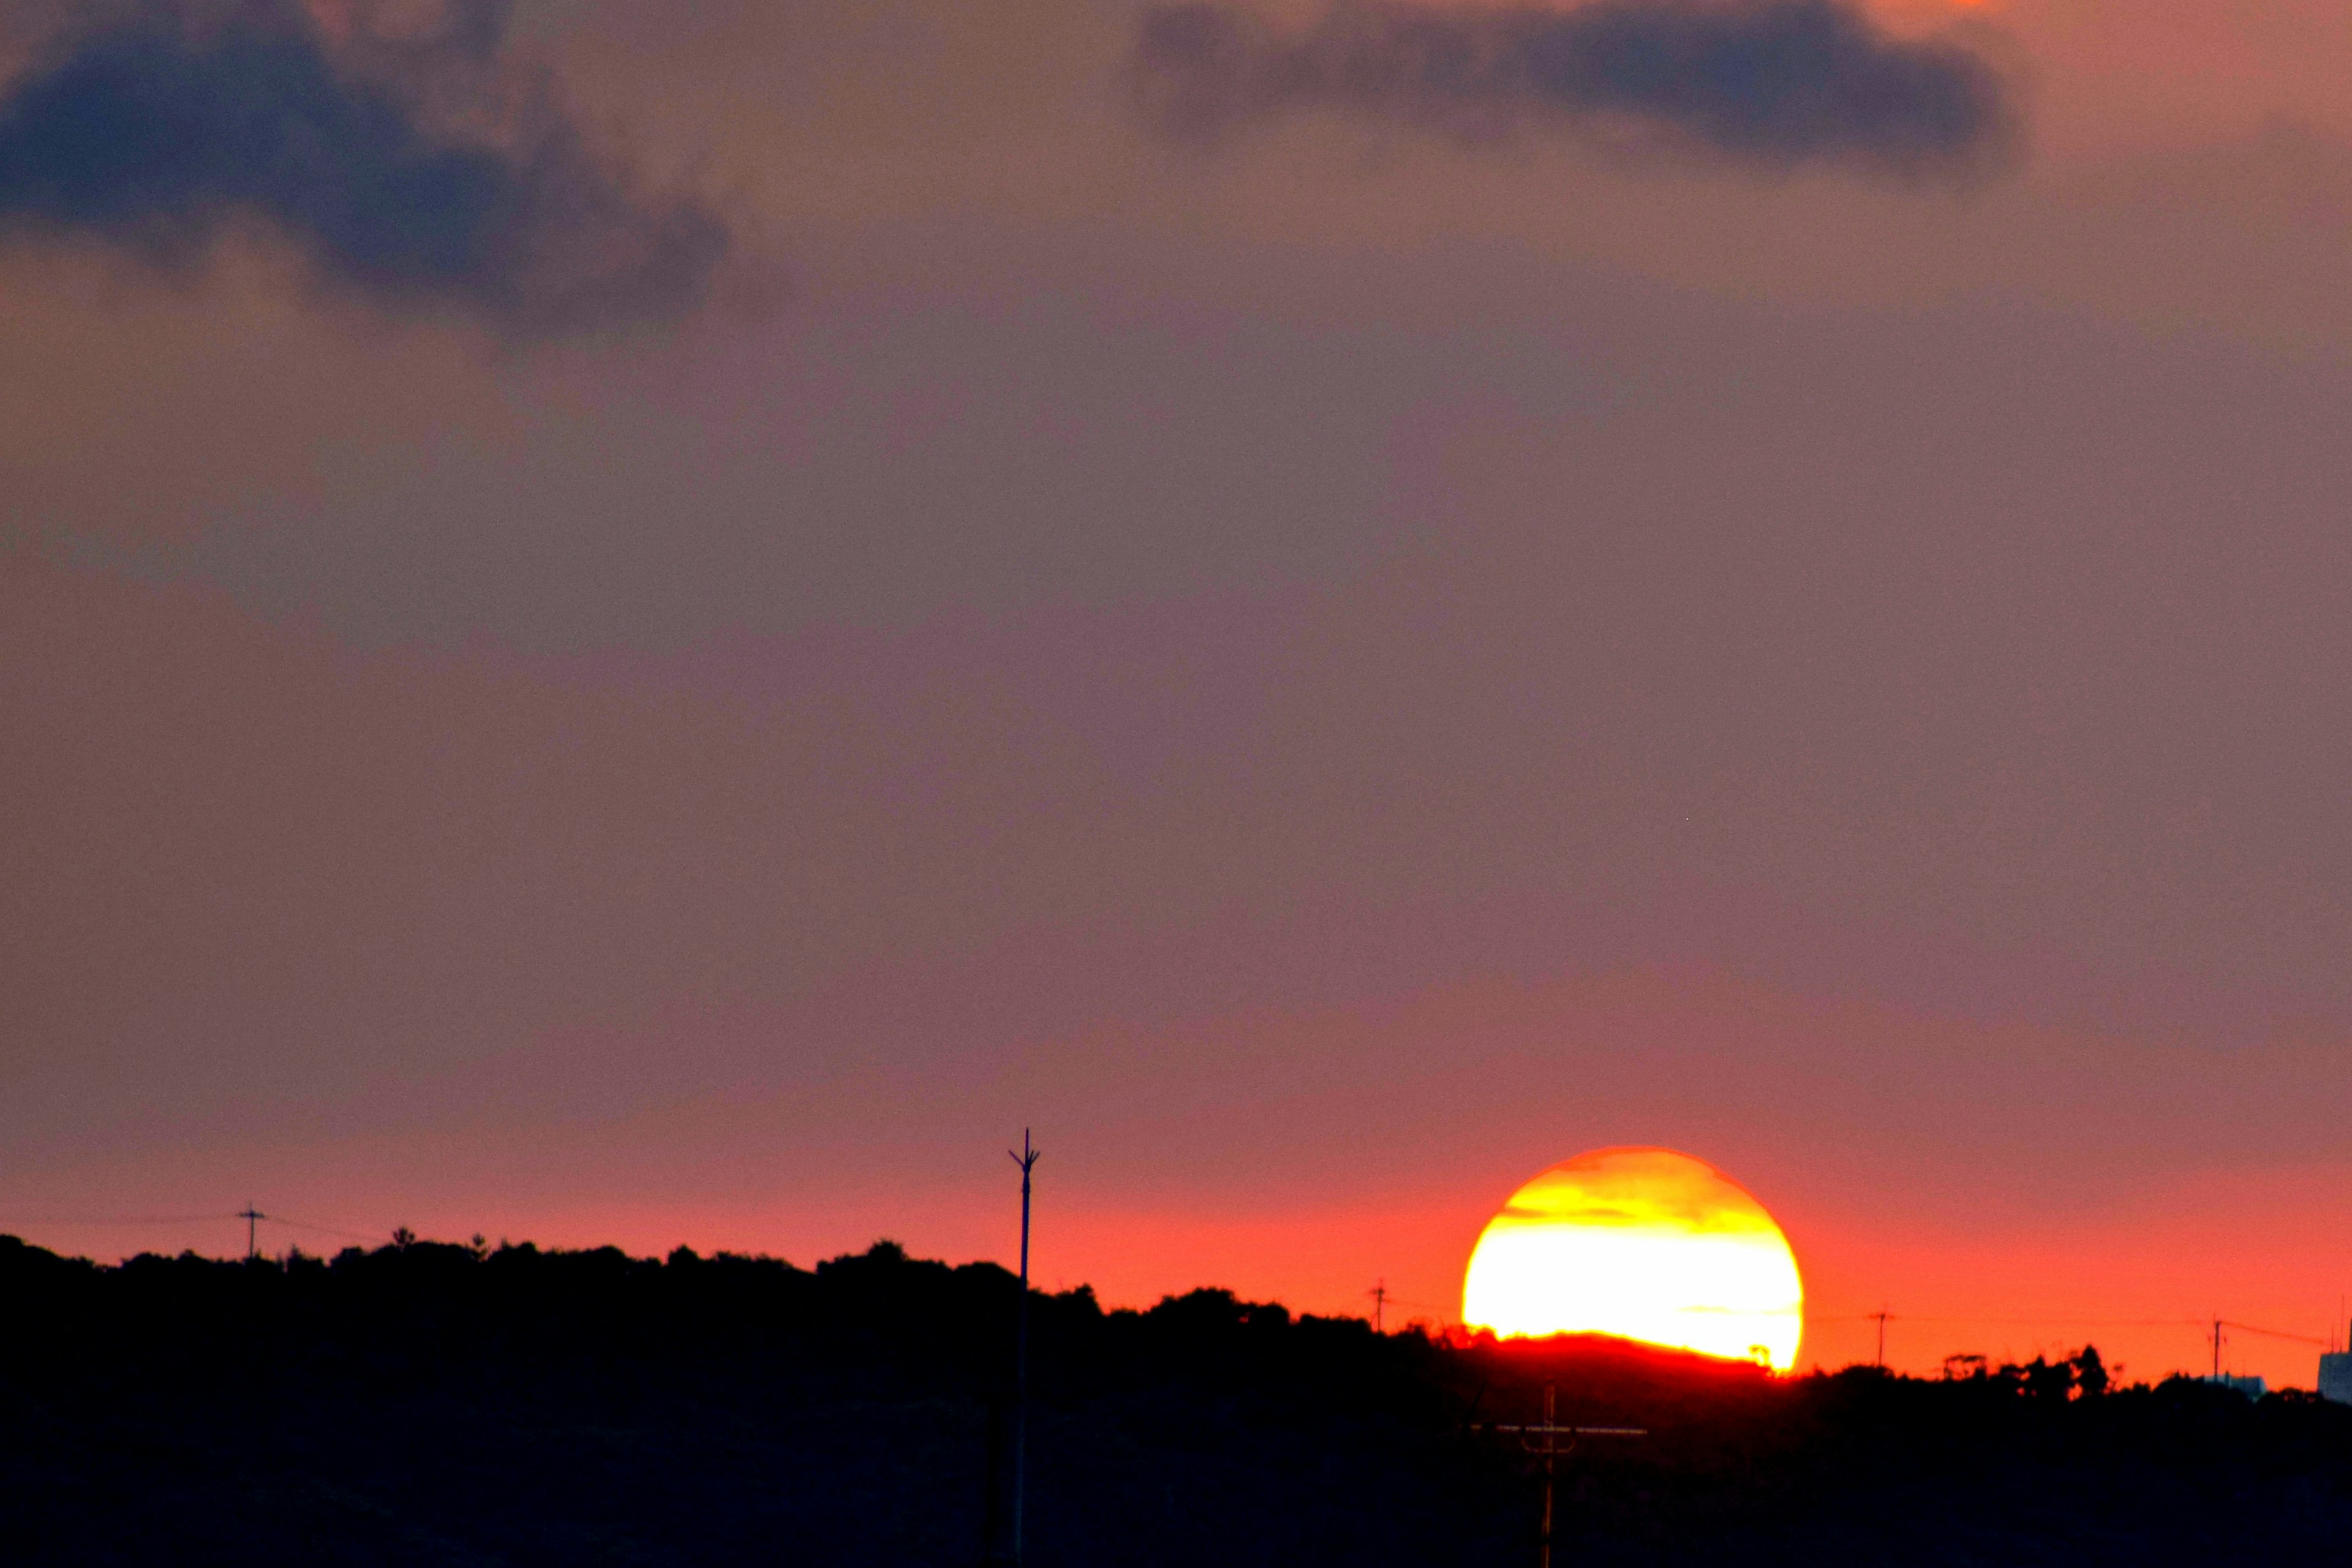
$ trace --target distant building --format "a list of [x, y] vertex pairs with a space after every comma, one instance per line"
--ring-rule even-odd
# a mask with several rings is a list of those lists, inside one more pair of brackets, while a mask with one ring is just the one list
[[2322, 1397], [2332, 1401], [2352, 1404], [2352, 1350], [2322, 1354], [2319, 1360], [2317, 1390]]
[[2262, 1376], [2242, 1376], [2222, 1373], [2203, 1380], [2242, 1394], [2251, 1400], [2259, 1400], [2266, 1392], [2266, 1382]]

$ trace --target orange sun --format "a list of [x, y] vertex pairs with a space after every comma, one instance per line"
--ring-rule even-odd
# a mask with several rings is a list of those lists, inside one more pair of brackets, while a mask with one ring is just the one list
[[1779, 1372], [1793, 1367], [1802, 1331], [1802, 1289], [1794, 1255], [1780, 1227], [1751, 1195], [1715, 1167], [1690, 1156], [1658, 1148], [1612, 1148], [1584, 1153], [1543, 1173], [1517, 1191], [1486, 1227], [1469, 1260], [1464, 1286], [1464, 1321], [1506, 1337], [1594, 1332], [1717, 1356], [1761, 1361]]

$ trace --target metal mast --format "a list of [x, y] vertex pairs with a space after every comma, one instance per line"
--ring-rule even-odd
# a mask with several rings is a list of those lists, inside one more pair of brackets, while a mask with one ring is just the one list
[[1022, 1171], [1019, 1269], [1019, 1301], [1017, 1306], [1013, 1459], [1012, 1562], [1017, 1568], [1022, 1560], [1025, 1493], [1025, 1420], [1029, 1297], [1029, 1259], [1031, 1230], [1032, 1172], [1043, 1152], [1032, 1147], [1030, 1131], [1024, 1128], [1024, 1145], [1019, 1152], [1007, 1152]]

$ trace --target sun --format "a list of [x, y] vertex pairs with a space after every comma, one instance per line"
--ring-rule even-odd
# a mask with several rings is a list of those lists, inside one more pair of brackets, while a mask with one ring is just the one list
[[1519, 1189], [1486, 1227], [1471, 1255], [1464, 1283], [1465, 1324], [1507, 1337], [1591, 1332], [1722, 1357], [1760, 1361], [1783, 1373], [1794, 1365], [1802, 1331], [1802, 1289], [1795, 1258], [1784, 1234], [1759, 1202], [1731, 1179], [1705, 1161], [1662, 1148], [1627, 1147], [1593, 1151], [1550, 1168]]

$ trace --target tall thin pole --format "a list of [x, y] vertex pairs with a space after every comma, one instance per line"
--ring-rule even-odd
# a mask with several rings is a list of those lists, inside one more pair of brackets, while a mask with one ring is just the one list
[[1375, 1334], [1384, 1334], [1384, 1308], [1388, 1294], [1383, 1279], [1376, 1283], [1375, 1288], [1368, 1293], [1375, 1301]]
[[1493, 1425], [1473, 1428], [1517, 1436], [1525, 1452], [1541, 1458], [1544, 1483], [1541, 1524], [1538, 1543], [1539, 1568], [1550, 1568], [1555, 1524], [1556, 1459], [1573, 1451], [1579, 1438], [1585, 1436], [1633, 1438], [1648, 1436], [1647, 1429], [1635, 1427], [1561, 1426], [1556, 1420], [1556, 1384], [1545, 1384], [1544, 1418], [1540, 1425]]
[[1554, 1384], [1546, 1383], [1544, 1405], [1545, 1443], [1542, 1453], [1544, 1477], [1543, 1500], [1539, 1544], [1539, 1568], [1551, 1568], [1555, 1508], [1556, 1389]]
[[1890, 1314], [1887, 1310], [1883, 1308], [1880, 1311], [1873, 1315], [1877, 1321], [1877, 1347], [1874, 1365], [1884, 1368], [1885, 1325]]
[[2221, 1374], [2220, 1363], [2223, 1335], [2223, 1322], [2217, 1316], [2212, 1321], [2210, 1339], [2212, 1345], [2212, 1381], [2219, 1383]]
[[257, 1235], [256, 1227], [258, 1220], [267, 1216], [259, 1213], [249, 1200], [247, 1208], [236, 1217], [247, 1218], [248, 1225], [248, 1242], [247, 1261], [251, 1263], [257, 1256]]
[[1013, 1435], [1013, 1493], [1012, 1515], [1012, 1562], [1017, 1568], [1022, 1561], [1025, 1494], [1025, 1417], [1029, 1294], [1029, 1260], [1031, 1231], [1032, 1170], [1043, 1152], [1032, 1147], [1030, 1131], [1024, 1128], [1024, 1146], [1018, 1153], [1010, 1153], [1022, 1171], [1022, 1205], [1019, 1263], [1019, 1301], [1017, 1310]]

